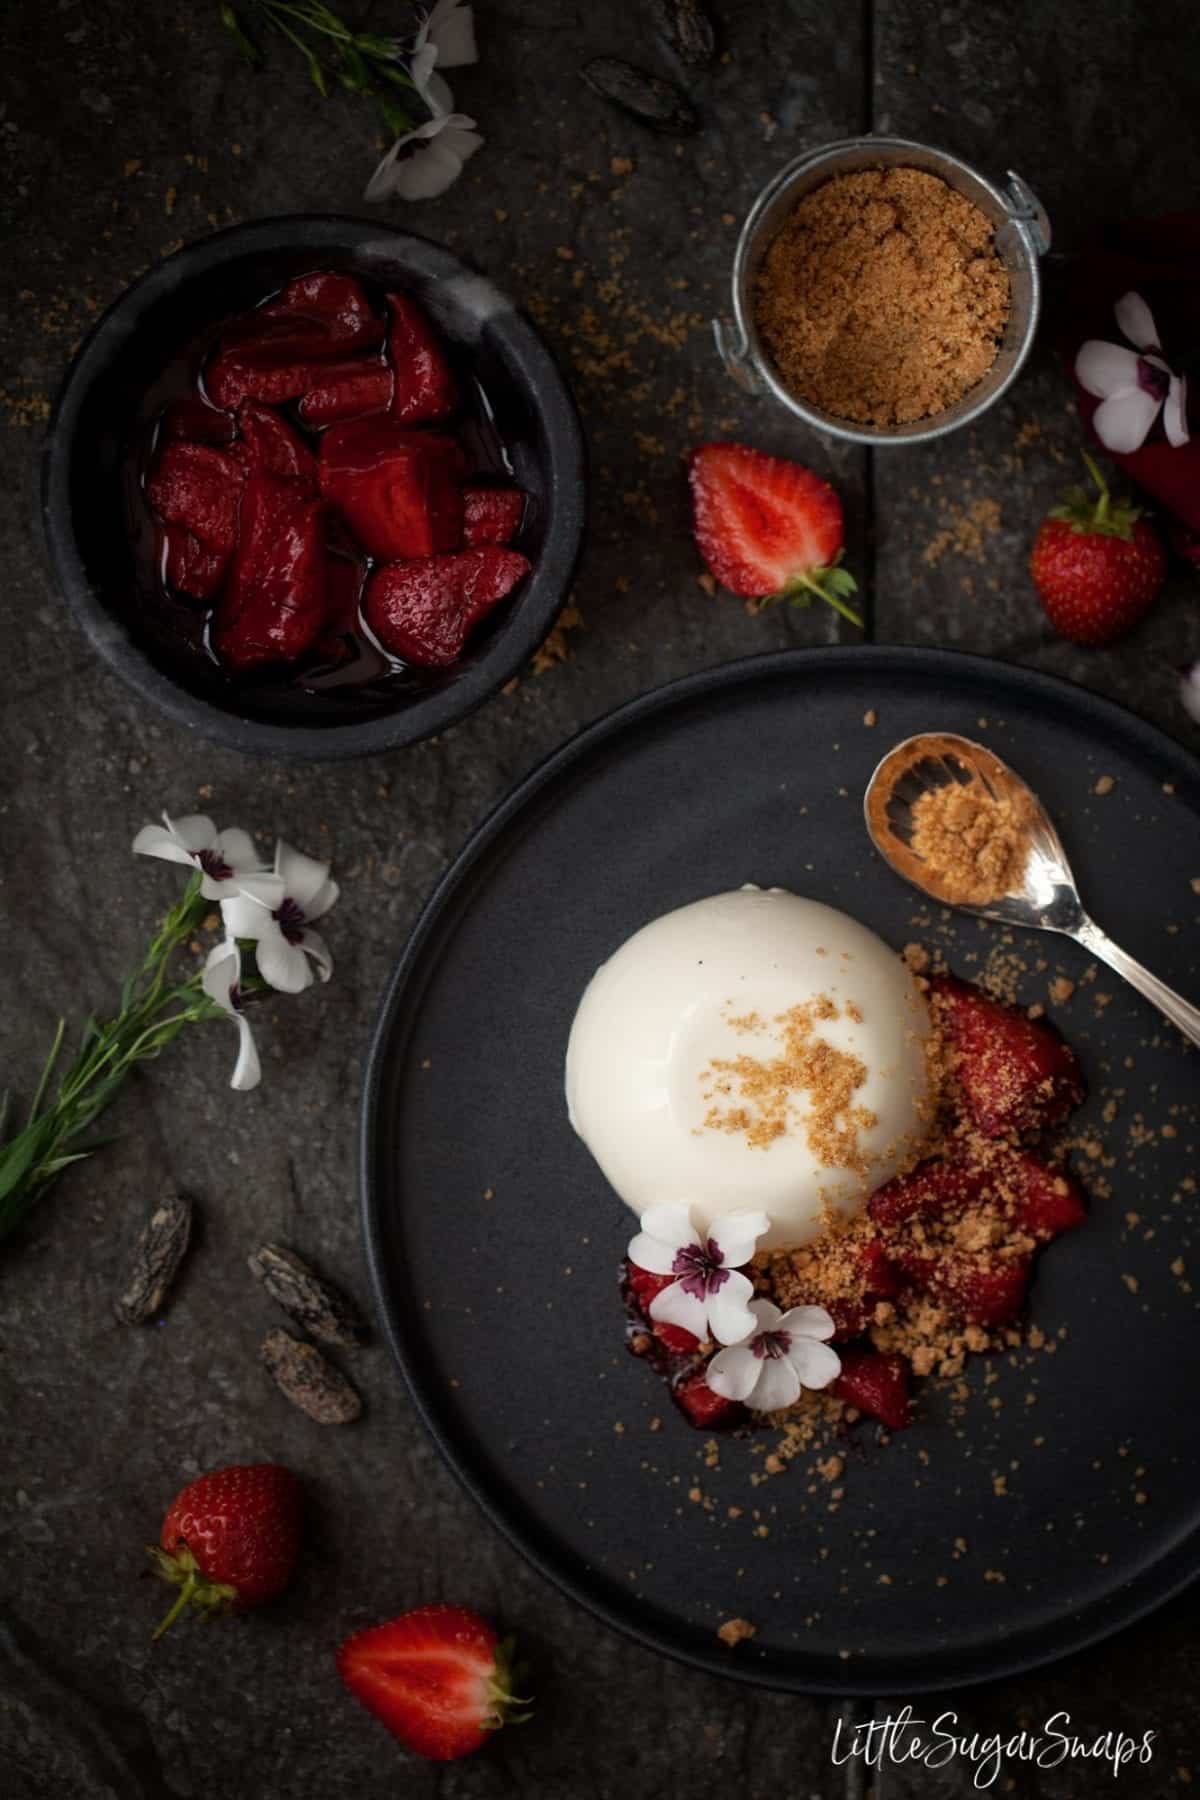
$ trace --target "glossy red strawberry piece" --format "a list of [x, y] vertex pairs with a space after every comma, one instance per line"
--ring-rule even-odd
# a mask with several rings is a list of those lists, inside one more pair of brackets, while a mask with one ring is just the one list
[[325, 620], [325, 553], [322, 528], [323, 502], [307, 495], [299, 482], [252, 474], [245, 482], [239, 539], [213, 632], [213, 646], [222, 664], [237, 673], [266, 663], [295, 660], [319, 638]]
[[507, 545], [516, 534], [521, 524], [525, 505], [525, 494], [518, 488], [486, 483], [471, 483], [464, 490], [464, 543], [470, 547], [484, 545]]
[[891, 1429], [904, 1429], [911, 1421], [909, 1390], [909, 1364], [898, 1354], [885, 1354], [870, 1350], [844, 1350], [840, 1354], [842, 1371], [829, 1390], [836, 1398], [877, 1419]]
[[900, 1275], [880, 1239], [871, 1239], [863, 1244], [861, 1251], [866, 1297], [870, 1300], [894, 1298], [900, 1291], [902, 1285]]
[[872, 1219], [881, 1226], [894, 1228], [914, 1218], [927, 1218], [963, 1212], [983, 1198], [983, 1183], [979, 1172], [957, 1163], [928, 1161], [884, 1184], [871, 1197], [868, 1210]]
[[395, 418], [406, 425], [442, 420], [454, 412], [459, 403], [459, 388], [439, 335], [422, 306], [408, 295], [392, 293], [386, 296], [391, 315], [388, 333], [388, 357], [396, 378], [392, 405]]
[[162, 526], [163, 570], [167, 580], [173, 588], [201, 602], [210, 599], [219, 587], [228, 563], [228, 553], [212, 551], [183, 526]]
[[322, 491], [366, 551], [386, 561], [424, 557], [456, 549], [462, 541], [463, 504], [461, 491], [462, 451], [455, 440], [438, 434], [410, 431], [386, 418], [369, 418], [330, 428], [321, 440], [320, 475]]
[[660, 1275], [647, 1271], [632, 1263], [626, 1262], [628, 1290], [637, 1302], [648, 1328], [666, 1348], [676, 1353], [686, 1353], [698, 1349], [699, 1341], [694, 1334], [678, 1326], [653, 1318], [649, 1309], [655, 1296], [674, 1283], [675, 1275]]
[[348, 360], [327, 365], [317, 380], [300, 399], [297, 411], [307, 426], [319, 428], [342, 421], [387, 411], [391, 403], [394, 381], [390, 366], [374, 361]]
[[1087, 1216], [1086, 1198], [1080, 1184], [1065, 1170], [1044, 1163], [1031, 1155], [1021, 1154], [1014, 1157], [1004, 1175], [1005, 1191], [1013, 1193], [1013, 1218], [1018, 1228], [1047, 1241], [1083, 1223]]
[[242, 468], [230, 449], [174, 440], [165, 445], [144, 489], [149, 503], [165, 526], [165, 571], [171, 583], [198, 598], [207, 598], [219, 584], [237, 539]]
[[237, 409], [239, 440], [232, 450], [247, 474], [258, 474], [299, 481], [309, 494], [318, 492], [317, 462], [311, 450], [278, 412], [255, 401], [246, 401]]
[[672, 1386], [672, 1396], [694, 1427], [706, 1431], [730, 1428], [742, 1422], [746, 1416], [746, 1410], [741, 1402], [730, 1400], [715, 1393], [707, 1384], [704, 1368], [699, 1368]]
[[234, 411], [244, 400], [251, 399], [276, 407], [303, 395], [322, 378], [323, 364], [315, 359], [299, 357], [294, 351], [282, 354], [264, 347], [235, 347], [220, 350], [207, 365], [203, 374], [204, 387], [211, 400], [219, 407]]
[[449, 555], [392, 563], [375, 570], [368, 582], [363, 603], [368, 624], [384, 647], [407, 662], [430, 667], [448, 666], [458, 659], [472, 625], [510, 592], [529, 570], [528, 560], [515, 551], [497, 548], [480, 548]]
[[933, 976], [930, 985], [937, 1013], [957, 1054], [957, 1077], [968, 1113], [979, 1130], [990, 1136], [1039, 1131], [1063, 1119], [1084, 1097], [1085, 1087], [1075, 1054], [1050, 1024], [996, 1001], [975, 987], [950, 976]]
[[236, 435], [235, 423], [228, 413], [209, 404], [197, 395], [188, 395], [172, 402], [164, 409], [160, 422], [160, 435], [163, 442], [181, 440], [218, 446], [229, 446]]
[[287, 284], [274, 299], [245, 317], [245, 325], [250, 329], [266, 320], [294, 331], [293, 344], [312, 353], [318, 345], [339, 352], [377, 345], [383, 340], [385, 327], [358, 281], [348, 274], [331, 271], [317, 271], [298, 277]]
[[1022, 1309], [1031, 1271], [1030, 1256], [1001, 1257], [989, 1252], [946, 1250], [935, 1254], [902, 1250], [895, 1257], [912, 1286], [943, 1303], [965, 1321], [989, 1328], [1011, 1321]]

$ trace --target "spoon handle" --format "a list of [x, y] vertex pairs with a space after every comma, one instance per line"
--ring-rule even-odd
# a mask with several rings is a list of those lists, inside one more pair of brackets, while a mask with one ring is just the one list
[[1194, 1044], [1200, 1047], [1200, 1009], [1188, 1002], [1123, 950], [1089, 918], [1085, 917], [1079, 928], [1070, 935], [1119, 974], [1152, 1003]]

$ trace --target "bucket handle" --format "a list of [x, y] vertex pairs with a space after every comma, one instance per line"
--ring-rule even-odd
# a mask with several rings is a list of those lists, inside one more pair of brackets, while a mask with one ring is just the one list
[[1045, 255], [1051, 246], [1052, 234], [1048, 213], [1034, 192], [1020, 176], [1009, 169], [1007, 176], [1006, 206], [1011, 219], [1025, 227], [1039, 256]]

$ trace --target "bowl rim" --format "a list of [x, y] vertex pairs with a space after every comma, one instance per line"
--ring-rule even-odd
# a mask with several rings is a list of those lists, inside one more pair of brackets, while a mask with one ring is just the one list
[[[434, 240], [405, 228], [351, 214], [298, 212], [234, 224], [183, 245], [125, 287], [95, 322], [67, 365], [50, 415], [41, 457], [39, 501], [42, 530], [55, 587], [101, 659], [137, 693], [180, 726], [241, 753], [311, 761], [343, 760], [397, 749], [440, 733], [469, 716], [526, 666], [564, 606], [581, 546], [585, 517], [586, 450], [578, 409], [564, 375], [542, 337], [515, 303], [469, 262]], [[94, 384], [149, 311], [185, 281], [216, 269], [236, 255], [311, 248], [314, 254], [344, 248], [350, 238], [406, 251], [416, 273], [434, 281], [459, 279], [486, 284], [504, 305], [485, 328], [513, 354], [518, 378], [531, 394], [543, 424], [548, 446], [553, 524], [502, 637], [450, 686], [386, 713], [322, 725], [279, 723], [242, 716], [204, 699], [157, 665], [98, 594], [87, 572], [74, 525], [70, 494], [74, 439], [83, 406]]]
[[[746, 363], [770, 396], [809, 426], [841, 440], [871, 448], [911, 446], [942, 437], [973, 423], [1010, 390], [1031, 352], [1040, 319], [1042, 296], [1040, 254], [1035, 236], [1008, 194], [972, 163], [941, 146], [892, 134], [867, 133], [828, 141], [800, 154], [778, 169], [757, 194], [739, 232], [731, 273], [732, 307], [739, 340], [735, 358]], [[804, 173], [827, 163], [831, 176], [842, 156], [866, 151], [915, 152], [967, 175], [989, 194], [999, 211], [1007, 215], [1024, 253], [1030, 281], [1030, 305], [1024, 332], [1009, 370], [999, 384], [951, 422], [940, 413], [901, 431], [879, 427], [865, 427], [825, 412], [788, 389], [777, 375], [759, 341], [751, 307], [746, 304], [743, 293], [748, 262], [765, 214], [775, 201]]]

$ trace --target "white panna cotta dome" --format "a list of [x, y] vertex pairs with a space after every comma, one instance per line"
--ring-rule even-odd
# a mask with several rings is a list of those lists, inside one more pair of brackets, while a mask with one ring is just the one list
[[596, 972], [579, 1003], [565, 1060], [569, 1119], [622, 1199], [637, 1214], [659, 1203], [687, 1201], [699, 1230], [724, 1211], [751, 1209], [768, 1213], [772, 1226], [759, 1248], [801, 1245], [816, 1237], [838, 1214], [853, 1216], [876, 1187], [909, 1164], [928, 1131], [928, 1011], [910, 970], [873, 932], [838, 910], [778, 889], [746, 888], [704, 899], [662, 916], [635, 933]]

